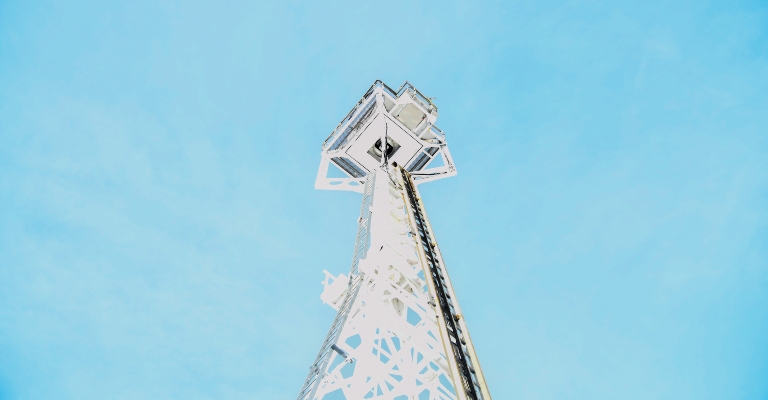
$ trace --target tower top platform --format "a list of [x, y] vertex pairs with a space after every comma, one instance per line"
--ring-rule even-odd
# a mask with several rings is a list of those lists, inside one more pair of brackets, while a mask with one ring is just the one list
[[316, 189], [362, 192], [366, 176], [382, 164], [382, 148], [385, 152], [385, 159], [389, 164], [395, 163], [410, 172], [416, 184], [457, 175], [447, 144], [444, 133], [433, 124], [438, 116], [437, 108], [432, 101], [406, 81], [396, 92], [378, 79], [325, 141], [322, 146], [321, 161], [315, 184]]

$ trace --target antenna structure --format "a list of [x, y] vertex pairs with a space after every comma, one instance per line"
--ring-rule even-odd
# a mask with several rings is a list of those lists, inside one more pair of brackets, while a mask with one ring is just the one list
[[492, 400], [443, 258], [417, 188], [418, 184], [457, 175], [443, 132], [434, 125], [438, 112], [431, 98], [427, 98], [406, 81], [396, 92], [380, 81], [376, 81], [322, 145], [321, 161], [315, 185], [319, 189], [362, 192], [362, 202], [350, 275], [325, 273], [321, 300], [336, 310], [337, 314], [298, 396], [298, 400], [344, 400], [373, 399], [413, 400]]

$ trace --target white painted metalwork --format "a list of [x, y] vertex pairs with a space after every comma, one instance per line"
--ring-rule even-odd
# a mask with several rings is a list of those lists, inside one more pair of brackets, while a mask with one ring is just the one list
[[376, 82], [324, 142], [322, 146], [322, 157], [315, 184], [318, 189], [362, 192], [366, 176], [381, 164], [381, 141], [384, 134], [388, 137], [385, 155], [389, 161], [402, 166], [413, 175], [417, 184], [456, 175], [456, 171], [442, 131], [434, 125], [438, 112], [432, 101], [406, 82], [396, 92], [380, 81]]
[[[438, 132], [433, 124], [437, 114], [435, 106], [407, 83], [396, 93], [378, 80], [323, 146], [323, 156], [316, 186], [325, 189], [361, 191], [363, 196], [354, 256], [349, 276], [342, 274], [335, 276], [325, 270], [324, 290], [320, 299], [338, 311], [337, 315], [298, 397], [299, 400], [415, 399], [444, 400], [491, 400], [475, 351], [415, 184], [456, 174], [443, 134], [428, 136], [424, 132]], [[340, 166], [348, 176], [338, 183], [325, 175], [330, 163]], [[439, 155], [445, 164], [433, 168], [423, 168]], [[354, 164], [347, 165], [336, 158], [345, 158]], [[420, 160], [421, 155], [426, 155], [429, 161]]]

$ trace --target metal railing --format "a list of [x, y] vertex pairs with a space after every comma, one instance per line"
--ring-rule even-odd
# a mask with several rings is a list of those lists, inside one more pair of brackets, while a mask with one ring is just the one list
[[[437, 110], [437, 106], [433, 103], [431, 99], [425, 96], [406, 80], [396, 92], [380, 80], [376, 80], [352, 109], [325, 140], [322, 145], [322, 149], [327, 148], [329, 141], [334, 143], [333, 149], [341, 147], [341, 142], [335, 141], [336, 137], [345, 133], [349, 135], [352, 133], [349, 127], [354, 127], [358, 121], [351, 121], [358, 112], [360, 108], [372, 94], [376, 88], [382, 87], [386, 93], [395, 99], [399, 98], [403, 94], [408, 92], [412, 99], [428, 113], [432, 112], [432, 110]], [[444, 134], [433, 125], [429, 128], [435, 128], [444, 141]], [[371, 105], [367, 104], [366, 109], [358, 113], [363, 115]]]

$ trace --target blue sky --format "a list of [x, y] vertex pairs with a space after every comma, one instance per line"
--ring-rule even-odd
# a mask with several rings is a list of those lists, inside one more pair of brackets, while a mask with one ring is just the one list
[[297, 393], [334, 315], [319, 299], [323, 269], [344, 273], [350, 264], [360, 196], [312, 189], [321, 143], [376, 78], [397, 87], [406, 79], [437, 102], [459, 176], [420, 187], [495, 399], [766, 399], [768, 388], [768, 5], [758, 1], [536, 2], [100, 2], [0, 1], [0, 399], [286, 399]]

